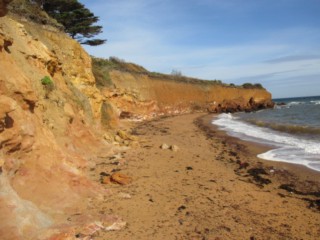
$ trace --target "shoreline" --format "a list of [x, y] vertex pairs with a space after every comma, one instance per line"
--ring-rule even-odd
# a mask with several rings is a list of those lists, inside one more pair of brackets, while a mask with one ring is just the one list
[[230, 136], [226, 131], [218, 129], [219, 127], [211, 123], [215, 115], [213, 114], [204, 117], [204, 121], [202, 124], [206, 127], [208, 131], [212, 131], [218, 134], [219, 137], [228, 139], [232, 139], [232, 141], [238, 142], [245, 145], [253, 155], [265, 165], [270, 167], [271, 166], [281, 168], [299, 176], [300, 179], [307, 180], [311, 180], [318, 179], [320, 185], [320, 171], [310, 168], [302, 164], [289, 163], [289, 162], [269, 160], [260, 158], [256, 155], [258, 155], [274, 149], [276, 149], [272, 147], [258, 142], [244, 140], [236, 137]]
[[[104, 214], [116, 214], [127, 223], [126, 227], [118, 231], [108, 232], [100, 232], [94, 239], [205, 239], [209, 240], [238, 239], [320, 239], [320, 191], [319, 174], [311, 173], [309, 170], [283, 163], [267, 162], [256, 157], [258, 152], [265, 149], [265, 146], [257, 145], [231, 137], [216, 128], [211, 123], [212, 115], [196, 113], [164, 118], [146, 122], [131, 124], [132, 134], [139, 138], [140, 147], [117, 153], [117, 162], [115, 166], [115, 158], [111, 157], [102, 164], [97, 165], [94, 174], [98, 182], [102, 171], [109, 173], [117, 171], [131, 177], [133, 181], [127, 185], [108, 184], [104, 185], [112, 194], [92, 207]], [[167, 149], [160, 149], [163, 144], [170, 146], [177, 146], [177, 150]]]

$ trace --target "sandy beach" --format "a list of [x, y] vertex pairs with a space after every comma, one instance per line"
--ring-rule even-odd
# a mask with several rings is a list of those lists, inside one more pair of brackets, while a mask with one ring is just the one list
[[126, 227], [118, 231], [98, 232], [94, 239], [210, 239], [214, 240], [231, 239], [320, 239], [320, 174], [301, 166], [261, 160], [255, 154], [265, 151], [266, 147], [232, 138], [214, 128], [210, 123], [214, 115], [190, 114], [134, 124], [130, 130], [132, 134], [138, 137], [140, 146], [119, 153], [99, 163], [91, 174], [96, 181], [100, 181], [101, 177], [105, 173], [119, 172], [132, 178], [132, 182], [126, 185], [104, 184], [105, 188], [112, 192], [111, 196], [106, 196], [102, 205], [91, 207], [99, 209], [100, 214], [117, 214], [127, 223]]

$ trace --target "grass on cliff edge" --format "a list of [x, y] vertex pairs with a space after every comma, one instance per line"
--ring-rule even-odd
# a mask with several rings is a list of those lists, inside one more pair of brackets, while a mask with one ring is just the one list
[[181, 82], [195, 84], [216, 85], [233, 88], [258, 89], [264, 89], [262, 85], [258, 83], [256, 84], [246, 83], [240, 86], [233, 84], [228, 84], [224, 83], [220, 80], [203, 80], [195, 78], [184, 76], [180, 74], [166, 74], [154, 72], [150, 72], [143, 67], [133, 63], [128, 63], [121, 59], [114, 57], [110, 57], [109, 59], [97, 58], [92, 56], [92, 67], [93, 71], [96, 81], [98, 87], [112, 87], [113, 85], [112, 81], [109, 74], [110, 71], [115, 70], [126, 72], [134, 74], [146, 75], [151, 78], [158, 78], [164, 80]]

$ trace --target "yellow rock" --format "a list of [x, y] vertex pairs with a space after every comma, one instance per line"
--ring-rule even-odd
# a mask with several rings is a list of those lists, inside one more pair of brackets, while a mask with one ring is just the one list
[[107, 134], [104, 134], [103, 138], [108, 142], [112, 142], [114, 139], [114, 137], [109, 133], [105, 133]]
[[119, 143], [123, 142], [122, 141], [122, 138], [120, 136], [116, 135], [114, 138], [115, 141]]
[[124, 140], [126, 140], [137, 141], [137, 137], [133, 136], [126, 132], [122, 130], [119, 130], [117, 133], [117, 135], [123, 139]]
[[125, 140], [128, 140], [129, 139], [128, 135], [125, 131], [121, 130], [119, 130], [117, 134], [118, 134], [119, 137]]

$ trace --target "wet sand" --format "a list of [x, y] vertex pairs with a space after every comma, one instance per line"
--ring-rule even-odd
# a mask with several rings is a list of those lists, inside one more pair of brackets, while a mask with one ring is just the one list
[[[101, 172], [111, 173], [116, 170], [133, 178], [132, 183], [127, 185], [105, 184], [106, 189], [111, 190], [112, 194], [105, 197], [104, 202], [98, 206], [91, 207], [99, 210], [101, 214], [115, 214], [121, 217], [128, 225], [120, 231], [98, 232], [94, 239], [236, 239], [320, 239], [320, 174], [301, 166], [267, 161], [257, 158], [256, 154], [267, 150], [265, 146], [241, 141], [231, 137], [213, 127], [210, 123], [213, 116], [201, 114], [190, 114], [135, 124], [131, 130], [139, 139], [140, 147], [129, 149], [104, 160], [103, 164], [98, 164], [92, 174], [95, 180], [99, 181]], [[164, 143], [169, 146], [174, 145], [178, 147], [177, 151], [159, 148]]]

